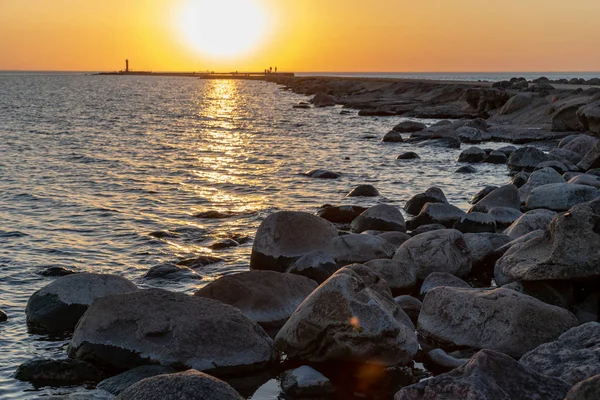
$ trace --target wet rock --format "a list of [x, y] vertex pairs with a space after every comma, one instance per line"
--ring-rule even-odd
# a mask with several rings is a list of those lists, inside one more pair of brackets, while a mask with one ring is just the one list
[[121, 371], [142, 365], [158, 364], [180, 368], [192, 368], [217, 374], [237, 374], [269, 368], [278, 358], [272, 341], [261, 327], [243, 315], [238, 309], [214, 300], [156, 289], [150, 289], [124, 294], [106, 296], [96, 300], [81, 319], [68, 348], [70, 358], [91, 362], [112, 370]]
[[407, 240], [411, 238], [411, 236], [406, 233], [402, 232], [387, 232], [377, 235], [380, 238], [385, 240], [393, 245], [398, 247], [402, 244]]
[[324, 107], [328, 107], [335, 106], [336, 104], [336, 100], [334, 97], [321, 92], [319, 92], [313, 97], [311, 101], [315, 107], [319, 108]]
[[576, 113], [580, 123], [583, 126], [584, 130], [588, 130], [596, 134], [600, 134], [600, 101], [596, 101], [589, 104], [580, 108]]
[[292, 264], [286, 271], [288, 273], [304, 276], [313, 280], [320, 284], [331, 276], [336, 271], [339, 269], [333, 257], [321, 251], [315, 251], [307, 254], [301, 257]]
[[497, 228], [504, 229], [508, 227], [524, 214], [517, 209], [505, 207], [495, 207], [488, 210], [488, 215], [492, 217], [495, 221]]
[[587, 174], [583, 174], [576, 176], [569, 180], [567, 183], [571, 184], [584, 185], [595, 187], [595, 188], [600, 189], [600, 177], [595, 175]]
[[236, 215], [235, 213], [231, 212], [224, 212], [215, 210], [211, 210], [209, 211], [201, 212], [193, 215], [195, 218], [206, 219], [225, 219], [230, 218]]
[[521, 187], [526, 184], [531, 174], [524, 172], [521, 171], [514, 175], [510, 183], [514, 185], [518, 188], [522, 188]]
[[195, 271], [190, 268], [173, 264], [159, 264], [161, 265], [154, 266], [149, 269], [144, 276], [144, 279], [169, 279], [173, 280], [190, 279], [203, 279]]
[[527, 181], [524, 185], [519, 188], [519, 197], [521, 200], [521, 202], [525, 202], [530, 193], [536, 188], [545, 185], [555, 183], [565, 183], [564, 178], [555, 170], [551, 168], [543, 168], [532, 173]]
[[389, 143], [398, 143], [403, 142], [403, 140], [402, 136], [399, 132], [395, 131], [390, 131], [383, 136], [382, 141], [382, 142]]
[[178, 262], [177, 261], [177, 265], [186, 266], [192, 269], [196, 269], [204, 267], [211, 264], [217, 263], [223, 261], [221, 258], [212, 256], [204, 255], [199, 255], [201, 256], [190, 258], [184, 259]]
[[377, 259], [392, 258], [395, 251], [396, 247], [378, 236], [362, 234], [350, 234], [337, 237], [332, 242], [332, 249], [329, 254], [335, 259], [338, 264], [343, 265], [353, 263], [361, 263]]
[[240, 243], [230, 238], [225, 238], [216, 241], [212, 243], [208, 246], [207, 247], [213, 250], [221, 250], [233, 247], [237, 247], [240, 246]]
[[360, 233], [368, 230], [393, 231], [406, 232], [406, 224], [402, 215], [399, 209], [393, 206], [385, 204], [378, 204], [368, 209], [351, 222], [351, 227], [353, 232]]
[[507, 145], [509, 146], [503, 146], [495, 150], [503, 153], [508, 157], [510, 157], [517, 149], [517, 147], [512, 145]]
[[538, 210], [532, 210], [525, 213], [505, 230], [503, 233], [512, 238], [513, 240], [523, 236], [534, 231], [540, 230], [546, 230], [552, 220], [556, 215], [556, 212], [549, 210], [540, 209]]
[[595, 137], [584, 134], [580, 134], [567, 137], [560, 142], [559, 148], [577, 153], [582, 157], [585, 157], [588, 152], [597, 144], [599, 139]]
[[471, 212], [462, 217], [454, 224], [453, 228], [460, 231], [464, 233], [476, 233], [489, 232], [496, 233], [496, 226], [495, 219], [491, 216], [487, 214], [478, 212]]
[[552, 342], [543, 344], [521, 357], [519, 362], [523, 365], [545, 375], [560, 378], [572, 385], [594, 376], [600, 374], [600, 322], [590, 322], [571, 329]]
[[323, 169], [314, 169], [305, 173], [304, 175], [311, 178], [322, 179], [338, 179], [341, 175], [341, 174], [331, 171]]
[[426, 146], [433, 147], [449, 148], [460, 149], [460, 140], [456, 137], [441, 137], [443, 138], [438, 138], [426, 140], [418, 144], [419, 147], [428, 147]]
[[423, 301], [423, 305], [418, 322], [418, 332], [428, 343], [437, 344], [444, 349], [473, 348], [480, 349], [485, 348], [503, 352], [513, 357], [519, 357], [543, 343], [553, 340], [578, 323], [575, 316], [567, 310], [546, 304], [532, 297], [507, 289], [500, 288], [494, 290], [439, 287], [428, 292]]
[[422, 123], [414, 121], [403, 121], [394, 127], [393, 130], [397, 132], [404, 133], [409, 133], [421, 131], [425, 129], [426, 125]]
[[330, 206], [326, 205], [320, 209], [317, 213], [318, 216], [329, 221], [333, 223], [350, 223], [357, 217], [362, 213], [368, 209], [360, 206], [345, 205], [339, 206]]
[[410, 318], [413, 323], [416, 323], [422, 306], [422, 303], [416, 298], [409, 295], [404, 295], [393, 298], [394, 300], [403, 310]]
[[538, 149], [533, 147], [522, 147], [513, 152], [508, 161], [508, 166], [510, 170], [517, 171], [533, 171], [536, 166], [542, 162], [548, 161], [548, 156]]
[[226, 275], [212, 282], [195, 292], [195, 296], [217, 300], [223, 303], [231, 305], [237, 308], [248, 318], [262, 325], [266, 329], [277, 328], [283, 325], [298, 306], [317, 286], [316, 282], [303, 276], [272, 271], [249, 271], [230, 275]]
[[563, 159], [569, 161], [570, 163], [577, 164], [581, 161], [583, 157], [578, 153], [562, 148], [556, 148], [549, 152], [548, 156], [558, 159]]
[[252, 250], [250, 262], [250, 268], [260, 270], [264, 269], [282, 272], [300, 257], [313, 251], [329, 251], [331, 240], [338, 236], [338, 230], [329, 222], [322, 218], [307, 213], [284, 211], [271, 214], [262, 222], [257, 231]]
[[122, 392], [117, 398], [117, 400], [190, 400], [200, 399], [223, 400], [243, 400], [243, 397], [228, 384], [214, 377], [190, 368], [188, 371], [171, 374], [159, 375], [144, 379], [132, 385]]
[[522, 400], [540, 399], [551, 400], [562, 400], [569, 389], [569, 385], [559, 379], [548, 377], [538, 373], [520, 364], [509, 356], [490, 350], [481, 350], [466, 363], [452, 371], [401, 389], [394, 397], [395, 400], [456, 400], [465, 398], [481, 400], [495, 400], [499, 399]]
[[79, 385], [85, 383], [98, 382], [105, 378], [105, 373], [91, 364], [86, 362], [67, 359], [63, 360], [43, 359], [34, 359], [20, 365], [15, 374], [16, 379], [32, 383], [35, 387], [50, 386], [57, 387]]
[[118, 375], [111, 377], [100, 382], [97, 386], [97, 388], [103, 390], [116, 396], [132, 385], [144, 379], [159, 375], [170, 374], [177, 372], [174, 368], [158, 365], [147, 365], [134, 368]]
[[594, 169], [600, 168], [600, 142], [598, 142], [587, 152], [586, 152], [582, 160], [578, 164], [579, 168], [584, 171], [588, 171]]
[[6, 322], [8, 320], [8, 316], [6, 312], [4, 310], [0, 310], [0, 322]]
[[480, 148], [476, 147], [471, 147], [463, 151], [462, 151], [458, 157], [458, 162], [480, 163], [485, 159], [487, 155], [485, 151]]
[[56, 266], [54, 267], [49, 267], [39, 271], [38, 274], [42, 276], [51, 277], [58, 277], [75, 274], [78, 273], [77, 271], [62, 267]]
[[314, 369], [308, 366], [302, 366], [293, 370], [289, 370], [284, 372], [281, 377], [281, 386], [284, 393], [293, 398], [321, 398], [334, 394], [334, 388], [329, 379]]
[[528, 106], [533, 100], [533, 96], [529, 94], [521, 93], [510, 98], [502, 108], [500, 111], [500, 115], [507, 115], [513, 113], [522, 109]]
[[471, 255], [473, 268], [478, 268], [483, 265], [484, 265], [490, 255], [497, 249], [510, 242], [511, 238], [503, 234], [491, 233], [464, 233], [464, 238]]
[[417, 284], [417, 271], [415, 266], [409, 263], [388, 259], [378, 259], [369, 261], [365, 265], [387, 282], [392, 292], [396, 294], [411, 291]]
[[595, 376], [582, 381], [577, 384], [571, 388], [566, 397], [565, 400], [596, 400], [600, 398], [600, 375], [595, 375]]
[[484, 130], [479, 129], [475, 127], [463, 126], [456, 129], [456, 134], [462, 143], [480, 143], [491, 139], [491, 135]]
[[30, 330], [34, 332], [60, 333], [72, 331], [79, 320], [92, 302], [98, 298], [112, 294], [125, 293], [137, 290], [136, 286], [130, 281], [119, 276], [106, 274], [79, 273], [58, 278], [48, 285], [37, 291], [30, 297], [26, 308], [27, 324]]
[[527, 198], [526, 204], [526, 208], [530, 210], [542, 208], [557, 211], [566, 211], [575, 205], [590, 201], [599, 196], [600, 192], [597, 188], [589, 186], [564, 183], [555, 183], [541, 186], [533, 189]]
[[417, 266], [417, 275], [418, 279], [424, 279], [433, 272], [447, 272], [460, 277], [468, 275], [471, 269], [471, 258], [469, 250], [464, 239], [463, 234], [456, 230], [449, 229], [447, 230], [437, 230], [421, 234], [412, 238], [404, 243], [396, 252], [393, 258], [394, 260], [411, 264]]
[[455, 173], [466, 174], [475, 173], [478, 171], [470, 165], [467, 166], [464, 166], [460, 167], [453, 172]]
[[423, 297], [430, 291], [435, 288], [440, 287], [470, 288], [472, 287], [468, 283], [457, 277], [451, 274], [443, 272], [435, 272], [428, 275], [421, 286], [420, 291], [420, 295]]
[[411, 236], [416, 236], [421, 234], [424, 233], [432, 231], [439, 230], [447, 229], [444, 225], [438, 224], [425, 224], [427, 225], [422, 225], [417, 228], [412, 230], [411, 232]]
[[409, 214], [414, 215], [418, 215], [423, 208], [427, 203], [442, 203], [449, 204], [443, 192], [440, 188], [434, 186], [427, 189], [424, 193], [420, 193], [414, 196], [408, 201], [404, 207], [404, 210]]
[[313, 362], [336, 361], [347, 361], [364, 362], [375, 361], [384, 366], [404, 365], [411, 362], [418, 349], [418, 343], [410, 320], [398, 305], [392, 299], [386, 284], [366, 266], [354, 265], [352, 269], [347, 267], [341, 269], [319, 287], [302, 303], [277, 335], [275, 341], [277, 348], [286, 353], [289, 358]]
[[485, 158], [484, 162], [494, 164], [505, 164], [508, 162], [508, 158], [503, 152], [497, 151], [493, 151]]
[[477, 212], [484, 213], [488, 213], [492, 208], [501, 207], [506, 207], [519, 210], [521, 201], [520, 200], [517, 187], [513, 185], [505, 185], [494, 190], [470, 208], [469, 213]]
[[476, 204], [486, 196], [499, 187], [495, 186], [486, 186], [478, 192], [469, 200], [469, 204]]
[[570, 170], [569, 169], [565, 163], [555, 160], [549, 160], [538, 164], [534, 170], [535, 171], [545, 168], [551, 168], [558, 172], [561, 175]]
[[466, 215], [466, 213], [453, 205], [442, 203], [427, 203], [420, 212], [414, 219], [407, 222], [408, 228], [414, 231], [417, 228], [423, 225], [438, 224], [444, 225], [446, 227], [450, 228], [459, 220]]
[[374, 186], [370, 185], [360, 185], [358, 186], [348, 193], [346, 197], [376, 197], [380, 195], [378, 191]]
[[409, 152], [411, 151], [400, 154], [397, 158], [397, 160], [403, 160], [420, 159], [420, 157], [414, 152]]

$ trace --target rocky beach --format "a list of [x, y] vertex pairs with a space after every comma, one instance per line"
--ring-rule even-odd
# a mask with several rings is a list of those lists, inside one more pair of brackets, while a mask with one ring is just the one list
[[[69, 393], [39, 397], [46, 399], [292, 399], [497, 400], [577, 400], [600, 399], [600, 79], [551, 81], [543, 77], [530, 81], [518, 77], [500, 82], [461, 82], [359, 78], [272, 76], [265, 82], [250, 84], [273, 86], [299, 101], [284, 106], [306, 119], [323, 109], [336, 113], [336, 129], [345, 131], [344, 118], [377, 120], [386, 131], [365, 133], [364, 139], [379, 142], [401, 171], [441, 152], [453, 156], [453, 163], [436, 164], [434, 171], [447, 174], [470, 203], [452, 201], [455, 197], [429, 180], [429, 174], [419, 179], [423, 188], [400, 201], [387, 199], [381, 186], [404, 183], [352, 179], [351, 189], [315, 210], [279, 207], [263, 213], [252, 237], [230, 235], [209, 243], [213, 251], [246, 245], [250, 253], [238, 262], [239, 270], [216, 274], [190, 293], [168, 287], [142, 286], [128, 275], [54, 267], [43, 270], [52, 278], [40, 289], [28, 294], [24, 320], [29, 334], [60, 337], [69, 342], [58, 351], [20, 364], [13, 377], [35, 387], [76, 388]], [[153, 265], [136, 273], [146, 279], [186, 279], [224, 260], [212, 252]], [[347, 170], [305, 159], [306, 169], [297, 184], [340, 181], [349, 175]], [[207, 207], [193, 218], [221, 223], [238, 215], [233, 211]], [[177, 240], [183, 233], [166, 229], [152, 232], [153, 240]], [[331, 139], [324, 137], [313, 145], [327, 151]], [[1, 313], [0, 328], [15, 316]], [[471, 175], [484, 183], [473, 189]], [[489, 167], [502, 174], [485, 177]]]

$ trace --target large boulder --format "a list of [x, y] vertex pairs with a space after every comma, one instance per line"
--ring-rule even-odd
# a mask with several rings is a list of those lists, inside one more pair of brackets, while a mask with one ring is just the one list
[[284, 211], [269, 215], [259, 226], [254, 241], [250, 261], [250, 269], [271, 270], [283, 272], [295, 261], [302, 256], [313, 251], [327, 251], [333, 239], [338, 236], [338, 230], [329, 222], [322, 218], [307, 213]]
[[468, 212], [475, 212], [488, 213], [492, 208], [501, 207], [506, 207], [518, 210], [520, 209], [520, 200], [517, 187], [511, 184], [500, 187], [492, 191], [474, 205]]
[[534, 399], [553, 400], [562, 400], [569, 389], [569, 385], [559, 379], [549, 377], [538, 373], [520, 364], [509, 356], [490, 350], [481, 350], [465, 364], [452, 371], [401, 389], [394, 397], [395, 400], [459, 400], [463, 399], [476, 400], [530, 400]]
[[582, 107], [578, 110], [576, 114], [581, 124], [585, 130], [588, 130], [596, 134], [600, 134], [600, 101], [596, 101]]
[[332, 96], [326, 94], [322, 92], [320, 92], [315, 95], [311, 101], [315, 107], [326, 107], [335, 106], [336, 104], [336, 99]]
[[507, 289], [501, 288], [493, 290], [438, 287], [428, 292], [424, 299], [417, 327], [419, 334], [427, 342], [448, 350], [461, 348], [490, 349], [502, 352], [514, 357], [519, 357], [543, 343], [553, 340], [569, 329], [578, 324], [576, 317], [565, 309], [547, 304], [532, 297]]
[[525, 213], [506, 229], [503, 233], [513, 239], [513, 240], [535, 231], [540, 230], [546, 230], [557, 213], [554, 211], [543, 209], [538, 209], [536, 210], [532, 210]]
[[392, 258], [397, 261], [405, 262], [416, 266], [418, 279], [424, 279], [430, 274], [434, 272], [446, 272], [461, 277], [468, 275], [471, 270], [471, 256], [463, 235], [459, 231], [451, 229], [444, 229], [424, 233], [416, 236], [403, 243]]
[[71, 358], [87, 361], [117, 371], [148, 364], [159, 364], [179, 368], [192, 368], [217, 374], [234, 374], [260, 370], [271, 366], [278, 358], [271, 339], [260, 326], [243, 315], [238, 309], [214, 300], [156, 289], [149, 289], [130, 293], [106, 296], [98, 299], [90, 306], [78, 324], [68, 348], [68, 353]]
[[527, 181], [524, 185], [519, 188], [518, 192], [521, 202], [525, 202], [530, 193], [536, 188], [547, 184], [558, 183], [565, 183], [564, 178], [556, 170], [552, 168], [547, 167], [542, 169], [535, 171], [530, 175]]
[[400, 210], [396, 207], [385, 204], [378, 204], [368, 209], [352, 221], [351, 226], [353, 232], [360, 233], [368, 230], [391, 231], [395, 231], [406, 232], [406, 224]]
[[572, 385], [596, 375], [600, 374], [600, 322], [590, 322], [571, 329], [563, 334], [555, 341], [543, 344], [521, 357], [520, 363], [544, 375], [560, 378]]
[[526, 208], [530, 210], [539, 208], [548, 209], [555, 211], [566, 211], [575, 205], [590, 201], [594, 199], [600, 195], [600, 190], [592, 186], [562, 183], [554, 183], [541, 186], [533, 189], [527, 198], [526, 203]]
[[511, 238], [503, 234], [491, 233], [464, 233], [464, 238], [471, 255], [473, 268], [478, 267], [484, 264], [489, 256], [497, 249], [510, 242]]
[[537, 165], [544, 161], [548, 161], [548, 156], [538, 149], [534, 147], [521, 147], [511, 154], [508, 161], [508, 166], [510, 170], [517, 171], [533, 171]]
[[583, 156], [578, 153], [562, 148], [556, 148], [551, 150], [548, 155], [553, 158], [560, 160], [560, 159], [569, 161], [571, 163], [576, 165], [582, 160]]
[[421, 131], [425, 129], [426, 125], [420, 122], [407, 120], [400, 123], [393, 128], [393, 132], [394, 131], [402, 133], [409, 133]]
[[442, 203], [449, 204], [443, 192], [440, 188], [436, 187], [431, 187], [423, 193], [418, 194], [414, 196], [408, 201], [404, 207], [404, 209], [408, 214], [415, 215], [419, 214], [423, 207], [428, 203]]
[[409, 263], [388, 259], [369, 260], [365, 265], [387, 282], [393, 293], [399, 293], [411, 291], [417, 284], [417, 273], [416, 266]]
[[383, 136], [382, 141], [382, 142], [389, 143], [398, 143], [403, 142], [403, 140], [402, 136], [399, 132], [395, 131], [390, 131]]
[[500, 111], [500, 115], [505, 115], [513, 113], [522, 109], [528, 106], [533, 101], [533, 97], [531, 94], [519, 93], [508, 100], [504, 105]]
[[302, 303], [276, 336], [275, 341], [277, 348], [286, 353], [289, 358], [314, 362], [337, 361], [376, 362], [384, 366], [404, 365], [411, 362], [419, 347], [412, 323], [408, 317], [394, 301], [385, 282], [366, 266], [356, 265], [340, 269], [317, 289]]
[[506, 275], [515, 279], [528, 281], [576, 279], [586, 279], [600, 277], [600, 254], [598, 250], [600, 246], [600, 233], [597, 228], [600, 224], [600, 202], [593, 202], [580, 205], [573, 208], [567, 213], [558, 214], [553, 220], [549, 229], [545, 235], [529, 241], [517, 251], [509, 256], [505, 257], [502, 272]]
[[438, 287], [470, 288], [472, 287], [468, 283], [457, 277], [451, 274], [443, 272], [434, 272], [429, 275], [423, 282], [420, 289], [420, 295], [424, 296], [430, 291]]
[[413, 231], [417, 228], [424, 225], [440, 224], [448, 228], [450, 228], [459, 220], [467, 214], [464, 211], [453, 205], [442, 203], [427, 203], [416, 217], [408, 221], [407, 224], [408, 228]]
[[226, 275], [196, 291], [195, 296], [217, 300], [223, 303], [231, 305], [239, 309], [245, 316], [267, 328], [276, 328], [282, 326], [289, 317], [304, 300], [317, 286], [316, 282], [303, 276], [272, 271], [249, 271], [236, 274]]
[[301, 275], [311, 279], [319, 283], [321, 283], [327, 279], [339, 269], [335, 261], [332, 256], [321, 251], [316, 251], [307, 254], [301, 257], [292, 264], [286, 271], [287, 272], [293, 274]]
[[566, 400], [596, 400], [600, 398], [600, 374], [587, 379], [580, 382], [571, 388], [565, 399]]
[[552, 115], [552, 119], [551, 123], [552, 125], [551, 130], [558, 132], [568, 132], [581, 130], [583, 127], [578, 118], [577, 112], [582, 105], [581, 101], [577, 101], [579, 102], [568, 103], [561, 107]]
[[564, 139], [559, 143], [559, 148], [577, 153], [583, 158], [588, 152], [591, 149], [597, 144], [599, 139], [595, 137], [584, 134], [580, 134], [578, 135], [570, 136]]
[[243, 400], [244, 398], [228, 384], [214, 377], [192, 369], [187, 371], [179, 373], [160, 375], [144, 379], [123, 391], [117, 398], [117, 400], [195, 400], [200, 399], [223, 400]]
[[374, 235], [362, 234], [349, 234], [335, 238], [332, 242], [332, 248], [330, 252], [331, 256], [335, 259], [338, 264], [343, 265], [353, 263], [361, 263], [377, 259], [392, 258], [397, 247], [385, 240]]
[[34, 293], [28, 301], [26, 309], [27, 323], [31, 331], [36, 332], [60, 333], [73, 331], [78, 321], [95, 299], [108, 295], [131, 292], [138, 289], [131, 281], [116, 275], [87, 273], [79, 273], [61, 277]]

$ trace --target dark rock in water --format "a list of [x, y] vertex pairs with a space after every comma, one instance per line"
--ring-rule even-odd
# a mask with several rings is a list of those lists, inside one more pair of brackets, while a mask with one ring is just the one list
[[423, 305], [418, 321], [418, 333], [428, 343], [436, 344], [445, 349], [473, 348], [478, 349], [485, 348], [503, 352], [513, 357], [518, 357], [542, 344], [554, 339], [574, 326], [578, 324], [576, 317], [565, 309], [549, 305], [529, 296], [507, 289], [500, 288], [496, 290], [438, 287], [427, 293], [423, 301]]
[[80, 318], [94, 300], [107, 295], [124, 293], [136, 291], [137, 287], [130, 281], [119, 276], [106, 274], [79, 273], [58, 278], [48, 285], [34, 293], [28, 301], [26, 309], [27, 323], [30, 331], [45, 333], [60, 333], [72, 331]]
[[476, 173], [477, 171], [476, 169], [471, 166], [464, 166], [460, 167], [456, 170], [453, 172], [458, 173], [465, 174]]
[[600, 375], [595, 375], [595, 376], [582, 381], [577, 384], [571, 388], [566, 397], [565, 400], [595, 400], [600, 399]]
[[508, 158], [503, 152], [497, 151], [493, 151], [485, 158], [484, 162], [494, 164], [505, 164], [508, 162]]
[[0, 310], [0, 322], [6, 322], [8, 320], [8, 316], [4, 310]]
[[374, 186], [370, 185], [360, 185], [358, 186], [348, 193], [346, 197], [376, 197], [380, 195], [378, 191]]
[[485, 151], [478, 147], [471, 147], [463, 151], [462, 151], [458, 157], [458, 161], [461, 162], [478, 163], [483, 161], [486, 157]]
[[408, 201], [404, 207], [404, 210], [409, 214], [414, 215], [418, 215], [427, 203], [442, 203], [449, 204], [443, 192], [440, 188], [434, 186], [429, 188], [423, 193], [418, 194], [414, 196]]
[[417, 271], [415, 266], [409, 263], [388, 259], [377, 259], [366, 262], [365, 265], [387, 282], [393, 293], [410, 292], [417, 284]]
[[368, 209], [365, 207], [348, 205], [336, 206], [332, 206], [326, 205], [317, 211], [317, 215], [322, 218], [327, 220], [333, 223], [351, 223], [354, 219]]
[[552, 220], [556, 215], [556, 212], [549, 210], [540, 209], [527, 212], [520, 217], [503, 232], [514, 240], [527, 234], [541, 229], [546, 230]]
[[238, 309], [214, 300], [156, 289], [150, 289], [125, 294], [105, 296], [96, 300], [81, 319], [68, 348], [68, 353], [71, 358], [87, 361], [111, 370], [122, 371], [143, 365], [156, 364], [180, 368], [193, 368], [217, 374], [239, 374], [251, 371], [255, 372], [270, 367], [278, 358], [272, 341], [261, 327], [243, 315]]
[[422, 306], [422, 304], [419, 300], [414, 297], [407, 295], [403, 295], [394, 298], [394, 300], [403, 310], [410, 318], [413, 323], [416, 323]]
[[399, 160], [403, 160], [420, 159], [420, 157], [414, 152], [406, 152], [401, 154], [395, 159]]
[[98, 382], [105, 378], [105, 373], [91, 364], [86, 362], [68, 359], [61, 360], [45, 359], [34, 359], [20, 365], [15, 374], [16, 379], [32, 383], [35, 387], [50, 386], [57, 387], [79, 385], [85, 383]]
[[588, 171], [594, 169], [600, 168], [600, 142], [597, 142], [584, 156], [582, 160], [578, 163], [578, 167], [584, 171]]
[[126, 389], [136, 383], [144, 379], [159, 375], [171, 374], [177, 372], [176, 370], [170, 367], [158, 365], [147, 365], [134, 368], [118, 375], [109, 378], [102, 381], [97, 385], [97, 389], [101, 389], [114, 395], [118, 395]]
[[391, 143], [398, 143], [403, 142], [403, 140], [402, 136], [399, 132], [395, 131], [391, 131], [387, 133], [386, 133], [382, 139], [382, 142]]
[[421, 234], [424, 233], [432, 231], [439, 230], [447, 229], [444, 225], [440, 224], [425, 224], [427, 225], [422, 225], [415, 229], [411, 231], [411, 236], [416, 236]]
[[39, 271], [38, 274], [42, 276], [51, 277], [58, 277], [75, 274], [79, 272], [76, 271], [71, 269], [69, 269], [62, 267], [54, 266], [56, 267], [49, 267]]
[[496, 226], [495, 219], [491, 216], [487, 214], [478, 212], [471, 212], [462, 217], [454, 224], [453, 228], [460, 231], [464, 233], [480, 233], [487, 232], [496, 233]]
[[342, 175], [340, 174], [332, 171], [321, 169], [315, 169], [307, 172], [304, 175], [311, 178], [324, 179], [337, 179]]
[[205, 266], [223, 261], [223, 259], [212, 256], [202, 255], [197, 257], [193, 258], [184, 259], [176, 263], [178, 265], [186, 266], [192, 269], [197, 269]]
[[520, 364], [509, 356], [490, 350], [481, 350], [465, 364], [452, 371], [401, 389], [394, 397], [395, 400], [455, 400], [468, 398], [475, 400], [529, 400], [533, 399], [556, 400], [563, 400], [570, 386], [561, 380], [542, 375]]
[[512, 153], [508, 161], [508, 166], [510, 170], [517, 171], [524, 171], [528, 172], [533, 171], [536, 166], [542, 162], [548, 161], [548, 156], [538, 149], [533, 147], [521, 147]]
[[334, 393], [334, 388], [331, 382], [319, 372], [308, 366], [302, 366], [293, 370], [289, 370], [284, 372], [281, 377], [281, 386], [284, 393], [293, 398], [317, 398], [321, 399]]
[[213, 299], [233, 306], [240, 310], [246, 317], [262, 325], [265, 329], [278, 328], [282, 326], [289, 317], [304, 300], [317, 286], [316, 282], [303, 276], [272, 271], [249, 271], [230, 275], [226, 275], [212, 282], [195, 292], [195, 296]]
[[365, 363], [376, 361], [380, 365], [386, 366], [405, 365], [411, 362], [419, 347], [412, 322], [392, 298], [386, 283], [366, 266], [355, 265], [341, 269], [319, 287], [303, 302], [276, 336], [275, 341], [277, 348], [284, 352], [293, 360], [304, 360], [309, 362], [350, 361]]
[[311, 101], [315, 107], [319, 108], [324, 107], [336, 106], [336, 100], [334, 97], [321, 92], [320, 92], [315, 95]]
[[284, 271], [295, 261], [302, 256], [314, 251], [329, 251], [332, 239], [338, 237], [338, 230], [329, 222], [322, 218], [307, 213], [284, 211], [271, 214], [262, 222], [257, 231], [253, 245], [250, 263], [250, 269]]
[[528, 173], [524, 172], [521, 171], [514, 175], [510, 183], [514, 185], [518, 188], [520, 188], [527, 183], [528, 180], [530, 175]]
[[397, 248], [390, 243], [374, 235], [360, 234], [350, 234], [337, 237], [332, 242], [332, 247], [330, 253], [339, 265], [344, 265], [354, 263], [361, 263], [377, 259], [391, 258]]
[[154, 266], [149, 269], [144, 276], [145, 279], [170, 279], [174, 280], [187, 279], [202, 279], [202, 277], [196, 274], [195, 271], [190, 268], [173, 264], [159, 264], [161, 265]]
[[330, 277], [334, 273], [339, 269], [335, 261], [332, 256], [321, 251], [316, 251], [307, 254], [301, 257], [292, 264], [286, 271], [288, 273], [300, 275], [304, 276], [313, 280], [320, 284]]
[[505, 229], [515, 222], [519, 218], [524, 214], [522, 212], [516, 209], [507, 207], [494, 207], [489, 210], [488, 214], [495, 220], [497, 228]]
[[393, 130], [402, 133], [410, 133], [420, 131], [426, 129], [426, 125], [422, 123], [414, 121], [403, 121], [394, 127]]
[[441, 224], [450, 229], [458, 220], [466, 215], [466, 213], [453, 205], [442, 203], [427, 203], [420, 212], [414, 219], [407, 222], [408, 228], [414, 231], [417, 228], [423, 225], [437, 224]]
[[411, 264], [416, 266], [418, 279], [424, 279], [433, 272], [447, 272], [460, 277], [468, 275], [471, 270], [471, 258], [470, 253], [463, 236], [459, 231], [450, 229], [451, 230], [438, 230], [425, 233], [415, 236], [404, 243], [395, 253], [393, 260]]
[[360, 233], [368, 230], [393, 231], [406, 232], [406, 224], [402, 215], [399, 209], [393, 206], [386, 204], [378, 204], [366, 210], [352, 221], [351, 227], [353, 232]]
[[596, 101], [582, 107], [576, 112], [578, 118], [581, 125], [583, 126], [584, 130], [588, 130], [596, 134], [600, 134], [600, 101]]
[[230, 238], [224, 238], [212, 243], [207, 247], [213, 250], [220, 250], [232, 247], [235, 247], [240, 246], [240, 243]]
[[235, 216], [235, 213], [229, 212], [223, 212], [215, 210], [211, 210], [209, 211], [201, 212], [193, 215], [195, 218], [204, 219], [226, 219]]
[[513, 208], [519, 211], [521, 203], [517, 187], [513, 185], [505, 185], [494, 190], [479, 201], [468, 211], [469, 213], [476, 212], [486, 213], [493, 208], [500, 207], [504, 207]]
[[521, 357], [519, 362], [523, 365], [545, 375], [560, 378], [572, 385], [594, 376], [600, 374], [600, 322], [589, 322], [571, 329], [563, 334], [555, 341], [543, 344]]
[[420, 290], [420, 295], [424, 296], [431, 290], [435, 288], [444, 286], [444, 287], [467, 288], [472, 288], [469, 284], [461, 279], [451, 274], [444, 272], [436, 272], [429, 274], [422, 284]]
[[503, 153], [508, 157], [510, 157], [517, 149], [517, 147], [516, 146], [508, 145], [509, 146], [504, 146], [499, 148], [496, 150], [494, 151], [498, 151]]
[[148, 235], [152, 237], [160, 239], [167, 238], [177, 238], [180, 236], [177, 233], [168, 231], [157, 231], [153, 232], [150, 232]]
[[486, 187], [482, 189], [478, 192], [469, 200], [469, 204], [476, 204], [486, 196], [499, 187], [495, 186], [486, 186]]
[[192, 400], [200, 399], [223, 400], [241, 400], [245, 399], [228, 384], [214, 377], [193, 369], [188, 371], [172, 374], [160, 375], [144, 379], [136, 383], [125, 390], [117, 397], [117, 400]]
[[427, 147], [425, 146], [435, 147], [452, 148], [459, 149], [461, 143], [458, 137], [442, 137], [444, 138], [439, 138], [426, 140], [418, 144], [419, 147]]
[[457, 129], [456, 133], [461, 142], [466, 143], [481, 143], [482, 141], [491, 140], [491, 135], [483, 130], [479, 129], [475, 127], [464, 126]]
[[358, 114], [360, 116], [384, 116], [384, 117], [397, 115], [397, 112], [391, 110], [383, 109], [361, 109]]
[[530, 210], [539, 208], [548, 209], [555, 211], [566, 211], [578, 204], [591, 201], [600, 195], [600, 190], [591, 186], [562, 183], [555, 183], [541, 186], [533, 189], [527, 198], [526, 204], [526, 208]]
[[306, 103], [302, 102], [301, 103], [294, 105], [293, 104], [293, 108], [298, 109], [310, 109], [310, 105]]

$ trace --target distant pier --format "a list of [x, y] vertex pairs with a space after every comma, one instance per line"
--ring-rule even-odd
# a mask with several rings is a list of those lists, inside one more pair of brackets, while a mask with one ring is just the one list
[[202, 79], [226, 79], [249, 80], [269, 80], [274, 78], [287, 77], [294, 77], [295, 73], [280, 72], [274, 73], [266, 72], [230, 72], [226, 73], [214, 72], [161, 72], [139, 71], [117, 71], [113, 72], [104, 72], [96, 74], [97, 75], [137, 76], [151, 76], [184, 77], [192, 77]]

